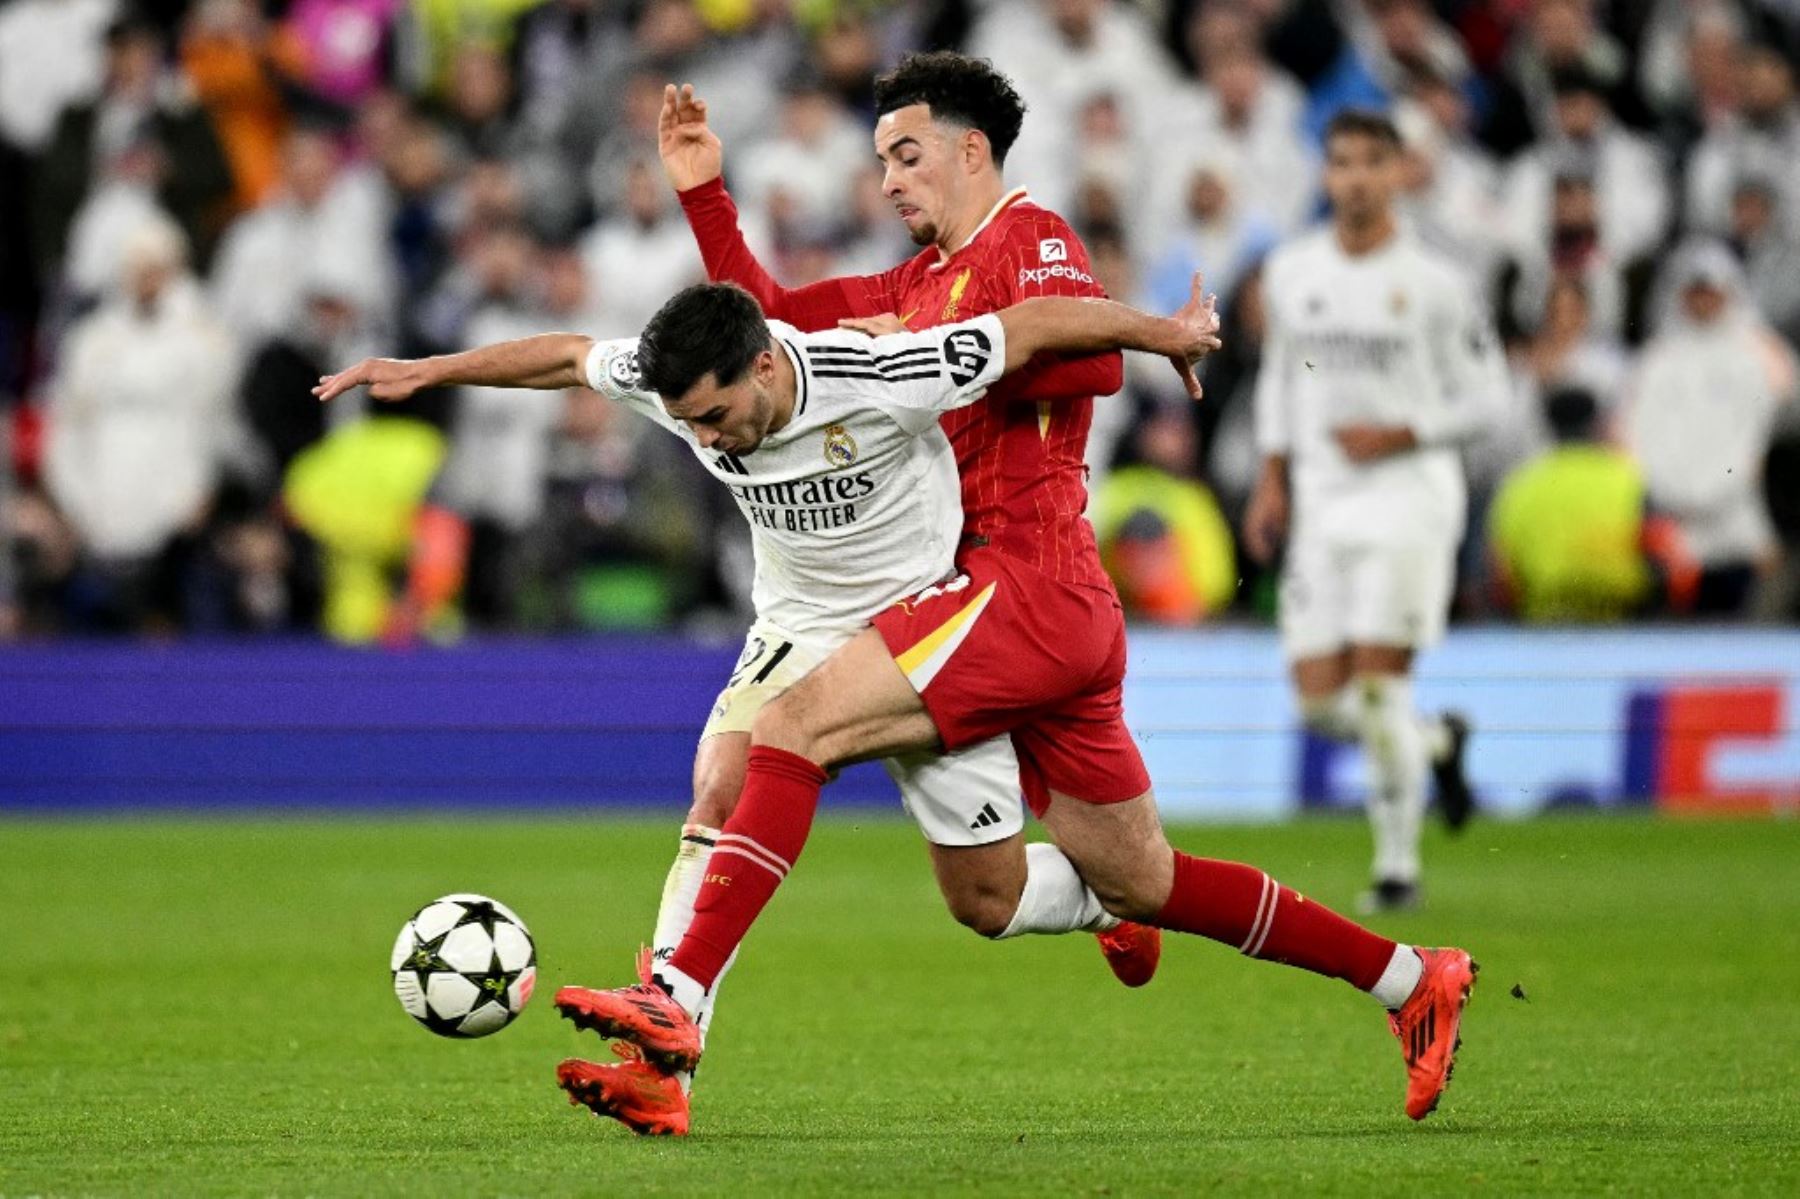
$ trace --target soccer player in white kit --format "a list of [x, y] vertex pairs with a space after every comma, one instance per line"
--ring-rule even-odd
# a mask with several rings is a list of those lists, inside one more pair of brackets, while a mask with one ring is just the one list
[[[1212, 299], [1201, 300], [1197, 278], [1192, 301], [1174, 318], [1156, 318], [1108, 301], [1040, 297], [980, 318], [921, 331], [869, 336], [884, 320], [852, 322], [857, 328], [807, 334], [763, 317], [752, 296], [731, 284], [703, 284], [678, 293], [652, 320], [642, 338], [598, 342], [577, 334], [546, 334], [429, 360], [368, 360], [323, 381], [314, 393], [324, 400], [366, 383], [377, 400], [400, 400], [423, 388], [458, 384], [559, 389], [583, 384], [631, 408], [686, 441], [710, 474], [728, 487], [753, 530], [755, 619], [742, 654], [702, 733], [696, 781], [708, 765], [742, 780], [744, 765], [727, 761], [730, 732], [744, 741], [757, 711], [893, 603], [951, 579], [963, 519], [955, 458], [937, 418], [980, 399], [991, 384], [1041, 350], [1075, 354], [1134, 349], [1170, 356], [1197, 397], [1191, 363], [1218, 344]], [[1121, 928], [1055, 845], [1029, 845], [1025, 886], [1009, 919], [968, 920], [959, 909], [958, 890], [980, 890], [980, 879], [954, 880], [939, 851], [990, 844], [1020, 833], [1024, 816], [1017, 757], [1008, 738], [996, 738], [947, 755], [916, 754], [883, 762], [932, 847], [941, 885], [958, 916], [996, 939], [1028, 933], [1115, 932]], [[671, 1080], [636, 1061], [603, 1066], [572, 1060], [558, 1074], [571, 1095], [645, 1133], [686, 1132], [688, 1073]], [[693, 920], [693, 903], [719, 832], [689, 825], [665, 891], [651, 952], [667, 955]], [[713, 372], [717, 349], [684, 355], [683, 348], [749, 329], [736, 353], [751, 387], [721, 388]], [[712, 1015], [716, 984], [697, 1020], [703, 1034]]]
[[1393, 206], [1400, 164], [1400, 140], [1387, 116], [1354, 111], [1341, 114], [1327, 127], [1324, 180], [1334, 219], [1276, 250], [1266, 267], [1264, 289], [1269, 335], [1255, 398], [1256, 438], [1265, 463], [1244, 522], [1248, 548], [1260, 561], [1272, 561], [1285, 539], [1279, 605], [1281, 635], [1306, 725], [1323, 736], [1364, 746], [1377, 784], [1367, 807], [1374, 838], [1373, 885], [1362, 904], [1369, 911], [1410, 907], [1418, 898], [1421, 829], [1428, 774], [1436, 773], [1440, 806], [1451, 828], [1461, 827], [1473, 804], [1461, 767], [1468, 723], [1456, 714], [1421, 716], [1414, 707], [1410, 677], [1415, 653], [1441, 637], [1454, 584], [1454, 560], [1466, 519], [1466, 490], [1458, 447], [1488, 424], [1506, 392], [1504, 365], [1489, 326], [1461, 273], [1400, 226]]

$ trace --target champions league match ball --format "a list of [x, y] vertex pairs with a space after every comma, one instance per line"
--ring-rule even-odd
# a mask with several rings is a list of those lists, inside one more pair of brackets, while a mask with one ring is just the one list
[[392, 950], [391, 963], [395, 993], [407, 1014], [439, 1036], [463, 1038], [485, 1037], [509, 1025], [529, 1002], [536, 980], [536, 949], [528, 929], [513, 911], [491, 898], [474, 894], [451, 894], [423, 906], [402, 928]]

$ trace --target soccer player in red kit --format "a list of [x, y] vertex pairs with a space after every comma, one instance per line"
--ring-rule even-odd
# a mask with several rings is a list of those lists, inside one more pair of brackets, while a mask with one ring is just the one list
[[[1179, 854], [1164, 838], [1146, 770], [1122, 719], [1122, 689], [1126, 658], [1123, 616], [1086, 521], [1083, 455], [1093, 396], [1118, 390], [1121, 364], [1115, 356], [1037, 363], [943, 423], [961, 470], [965, 526], [955, 576], [892, 608], [761, 711], [753, 727], [745, 784], [712, 857], [689, 930], [672, 957], [639, 985], [611, 991], [563, 988], [556, 1006], [579, 1024], [628, 1042], [649, 1062], [666, 1069], [692, 1068], [701, 1049], [692, 1014], [804, 846], [828, 769], [863, 759], [925, 749], [950, 750], [1008, 732], [1014, 740], [1027, 800], [1105, 907], [1122, 918], [1225, 942], [1244, 953], [1345, 980], [1383, 1003], [1407, 1061], [1407, 1114], [1419, 1120], [1435, 1108], [1447, 1081], [1475, 966], [1463, 950], [1400, 946], [1304, 898], [1251, 866]], [[1010, 83], [987, 63], [947, 52], [911, 56], [877, 82], [876, 151], [886, 170], [884, 189], [923, 252], [891, 272], [783, 290], [747, 251], [720, 178], [723, 152], [690, 88], [666, 98], [662, 153], [712, 275], [747, 287], [771, 316], [811, 330], [841, 323], [876, 333], [897, 320], [913, 328], [988, 312], [1039, 294], [1100, 296], [1081, 245], [1064, 221], [1003, 184], [1000, 170], [1025, 113]], [[1015, 897], [1024, 874], [1022, 837], [934, 854], [934, 865]]]

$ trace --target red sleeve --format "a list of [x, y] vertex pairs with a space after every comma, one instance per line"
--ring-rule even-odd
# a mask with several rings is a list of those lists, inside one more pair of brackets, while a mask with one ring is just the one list
[[754, 256], [740, 231], [736, 206], [719, 179], [677, 194], [694, 235], [710, 279], [738, 284], [753, 294], [769, 317], [785, 321], [806, 332], [832, 328], [839, 319], [870, 316], [897, 311], [897, 281], [903, 266], [878, 275], [835, 278], [792, 289], [781, 287]]
[[[1093, 277], [1087, 251], [1072, 229], [1056, 214], [1041, 210], [1014, 222], [1008, 232], [996, 281], [1001, 299], [998, 309], [1035, 296], [1064, 296], [1080, 298], [1106, 298], [1105, 290]], [[1014, 376], [1013, 399], [1034, 401], [1109, 396], [1121, 390], [1124, 383], [1123, 355], [1117, 351], [1104, 354], [1070, 357], [1050, 354], [1038, 355]]]

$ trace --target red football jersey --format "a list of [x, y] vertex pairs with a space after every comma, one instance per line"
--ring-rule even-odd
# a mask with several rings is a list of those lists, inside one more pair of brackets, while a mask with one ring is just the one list
[[[1110, 395], [1123, 385], [1123, 356], [1115, 353], [1067, 359], [1044, 356], [997, 384], [982, 401], [941, 418], [958, 461], [965, 514], [964, 545], [991, 544], [1059, 580], [1111, 589], [1087, 522], [1084, 453], [1095, 395]], [[1034, 295], [1103, 297], [1081, 242], [1062, 218], [1034, 204], [1021, 188], [1005, 196], [966, 244], [945, 259], [934, 246], [886, 273], [829, 280], [793, 290], [780, 287], [751, 254], [738, 226], [737, 209], [717, 180], [680, 195], [712, 279], [736, 282], [755, 295], [768, 315], [809, 331], [834, 326], [839, 319], [895, 312], [912, 328], [923, 328], [997, 311]]]

